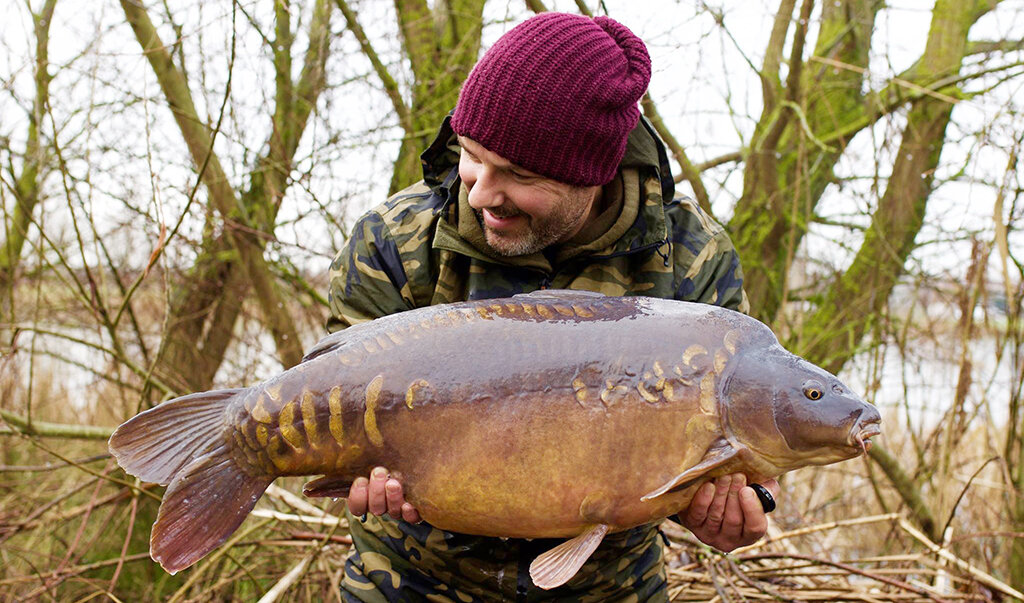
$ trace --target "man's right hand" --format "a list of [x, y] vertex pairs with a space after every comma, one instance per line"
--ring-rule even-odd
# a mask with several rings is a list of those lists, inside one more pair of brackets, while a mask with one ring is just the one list
[[383, 467], [376, 467], [371, 472], [369, 479], [361, 477], [356, 479], [351, 486], [347, 502], [348, 509], [354, 516], [362, 516], [368, 512], [378, 516], [386, 514], [395, 519], [400, 519], [410, 523], [417, 523], [421, 521], [419, 514], [411, 504], [405, 501], [401, 483], [396, 479], [389, 476], [387, 469]]

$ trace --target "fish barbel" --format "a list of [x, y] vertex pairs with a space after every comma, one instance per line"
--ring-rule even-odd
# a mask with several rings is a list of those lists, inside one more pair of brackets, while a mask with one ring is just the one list
[[577, 291], [543, 291], [514, 297], [426, 307], [385, 317], [327, 336], [297, 366], [252, 387], [191, 394], [165, 402], [127, 421], [110, 437], [110, 449], [125, 471], [145, 481], [168, 485], [151, 537], [151, 556], [171, 573], [189, 566], [226, 540], [244, 520], [267, 487], [279, 476], [321, 475], [305, 487], [306, 495], [345, 497], [353, 480], [379, 465], [389, 467], [424, 520], [441, 529], [485, 536], [569, 539], [535, 559], [530, 572], [536, 585], [550, 589], [570, 579], [607, 534], [662, 519], [685, 509], [702, 482], [738, 471], [757, 482], [803, 466], [838, 462], [866, 452], [871, 437], [879, 433], [880, 414], [828, 372], [784, 350], [768, 327], [747, 315], [711, 305], [638, 297], [617, 298]]

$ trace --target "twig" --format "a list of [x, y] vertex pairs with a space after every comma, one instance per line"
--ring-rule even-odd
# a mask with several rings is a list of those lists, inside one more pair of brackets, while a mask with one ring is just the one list
[[[149, 552], [135, 554], [125, 557], [120, 557], [65, 569], [63, 572], [68, 577], [81, 574], [96, 569], [112, 566], [123, 562], [125, 563], [149, 559]], [[52, 571], [46, 574], [37, 575], [21, 576], [0, 580], [0, 585], [31, 581], [35, 580], [41, 577], [46, 578], [55, 576], [60, 572]], [[25, 596], [24, 601], [30, 598]]]
[[[50, 524], [65, 521], [71, 519], [88, 511], [92, 508], [96, 508], [128, 498], [130, 490], [122, 489], [93, 503], [89, 503], [77, 506], [73, 508], [55, 515], [46, 519], [45, 522]], [[30, 518], [16, 526], [21, 530], [35, 528], [43, 524], [44, 520], [36, 518]]]
[[113, 591], [117, 583], [121, 571], [123, 567], [123, 560], [125, 559], [134, 529], [138, 507], [138, 497], [133, 497], [131, 504], [129, 519], [127, 525], [127, 532], [125, 536], [118, 565], [116, 567], [107, 590]]
[[299, 531], [289, 533], [292, 539], [307, 540], [318, 540], [342, 544], [349, 545], [353, 543], [351, 536], [339, 535], [331, 535], [319, 532]]
[[695, 168], [700, 172], [728, 163], [740, 161], [743, 159], [743, 153], [739, 151], [734, 151], [695, 165]]
[[[58, 563], [56, 571], [59, 572], [65, 567], [72, 558], [81, 541], [82, 537], [94, 510], [99, 506], [98, 496], [103, 483], [101, 480], [97, 480], [92, 494], [89, 501], [85, 506], [81, 521], [73, 539], [68, 547], [65, 555]], [[48, 581], [45, 585], [45, 590], [49, 590], [56, 585], [60, 584], [61, 580]], [[104, 476], [110, 469], [109, 462], [104, 471]]]
[[[19, 415], [0, 409], [0, 418], [10, 426], [17, 433], [25, 435], [77, 439], [108, 440], [113, 430], [112, 428], [100, 427], [88, 425], [80, 425], [62, 424], [38, 421], [33, 420], [30, 424], [28, 419]], [[68, 461], [69, 465], [78, 465], [74, 461]]]
[[742, 554], [749, 551], [759, 549], [779, 541], [809, 534], [843, 527], [888, 521], [894, 521], [899, 519], [899, 515], [895, 513], [885, 514], [824, 523], [784, 532], [761, 540], [753, 544], [735, 550], [732, 554]]
[[325, 518], [329, 518], [337, 520], [338, 518], [311, 504], [306, 500], [284, 489], [272, 484], [266, 491], [267, 495], [280, 501], [294, 508], [307, 514]]
[[784, 596], [775, 590], [763, 584], [756, 582], [746, 575], [746, 574], [735, 562], [732, 556], [726, 555], [725, 558], [730, 565], [736, 575], [746, 584], [778, 600], [782, 601], [795, 602], [796, 600]]
[[72, 464], [84, 472], [99, 478], [104, 479], [112, 483], [124, 486], [136, 491], [143, 493], [152, 498], [159, 501], [161, 497], [149, 491], [136, 480], [135, 482], [130, 482], [126, 480], [115, 478], [108, 475], [102, 474], [68, 459], [56, 451], [49, 448], [34, 438], [22, 436], [34, 446], [54, 456], [63, 460], [67, 463]]
[[899, 521], [899, 526], [910, 535], [921, 543], [933, 553], [952, 563], [982, 583], [1004, 594], [1024, 601], [1024, 594], [964, 561], [937, 545], [923, 533], [901, 517]]
[[[899, 86], [905, 87], [919, 93], [954, 105], [959, 103], [960, 99], [955, 98], [927, 88], [913, 82], [897, 77], [892, 77], [891, 82]], [[834, 67], [853, 71], [861, 75], [869, 75], [868, 69], [862, 67], [841, 61], [825, 57], [817, 56], [811, 56], [808, 60], [819, 62]]]
[[801, 124], [803, 130], [809, 139], [821, 150], [827, 153], [834, 153], [839, 150], [829, 146], [819, 139], [812, 131], [802, 108], [797, 104], [788, 100], [781, 100], [780, 104], [792, 110], [797, 116]]
[[55, 497], [45, 504], [31, 512], [27, 518], [21, 524], [15, 525], [11, 531], [4, 533], [0, 533], [0, 544], [18, 532], [28, 523], [39, 517], [50, 509], [73, 496], [97, 480], [93, 479], [85, 482], [79, 486], [73, 488], [69, 491]]
[[[39, 472], [47, 472], [75, 466], [75, 464], [85, 464], [107, 459], [111, 457], [111, 453], [106, 453], [74, 460], [73, 464], [65, 463], [49, 463], [42, 465], [21, 466], [17, 465], [0, 465], [0, 473]], [[38, 426], [39, 422], [34, 422], [33, 425]]]
[[905, 590], [924, 596], [934, 601], [945, 602], [948, 600], [940, 598], [924, 589], [901, 581], [888, 578], [876, 572], [869, 572], [848, 564], [828, 560], [806, 555], [789, 553], [785, 554], [766, 553], [737, 557], [744, 560], [779, 559], [795, 559], [817, 564], [828, 565], [840, 569], [845, 572], [865, 577]]
[[278, 581], [263, 597], [259, 599], [258, 603], [273, 603], [299, 580], [312, 560], [316, 557], [317, 551], [304, 558]]
[[316, 516], [288, 514], [266, 509], [257, 509], [251, 512], [253, 516], [281, 521], [296, 522], [328, 526], [347, 527], [347, 522], [343, 519], [335, 518], [328, 516]]

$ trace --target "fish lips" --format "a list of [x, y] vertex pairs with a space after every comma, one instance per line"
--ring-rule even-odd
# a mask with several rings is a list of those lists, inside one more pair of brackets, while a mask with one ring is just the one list
[[862, 451], [866, 455], [870, 449], [872, 443], [870, 439], [881, 434], [881, 419], [877, 412], [873, 408], [868, 417], [863, 417], [856, 422], [853, 428], [850, 432], [848, 443], [850, 447]]

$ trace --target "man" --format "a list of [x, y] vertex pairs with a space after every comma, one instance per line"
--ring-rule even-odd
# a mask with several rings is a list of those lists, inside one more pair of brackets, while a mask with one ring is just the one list
[[[644, 44], [624, 26], [608, 18], [544, 12], [512, 29], [484, 55], [465, 82], [456, 108], [423, 156], [424, 179], [363, 216], [332, 266], [330, 330], [417, 307], [474, 299], [502, 297], [544, 288], [588, 289], [611, 295], [643, 295], [711, 303], [746, 311], [738, 258], [725, 232], [691, 201], [673, 199], [673, 182], [664, 148], [636, 107], [650, 80], [650, 61]], [[656, 524], [609, 535], [574, 578], [560, 588], [542, 592], [529, 581], [528, 564], [555, 541], [488, 538], [444, 532], [424, 523], [385, 468], [378, 468], [353, 484], [347, 503], [355, 551], [345, 566], [344, 595], [348, 601], [475, 601], [500, 600], [623, 601], [665, 600], [666, 582]], [[705, 543], [726, 551], [757, 540], [765, 533], [766, 515], [755, 493], [739, 474], [705, 485], [678, 519]], [[777, 496], [778, 484], [773, 480], [765, 486]]]

